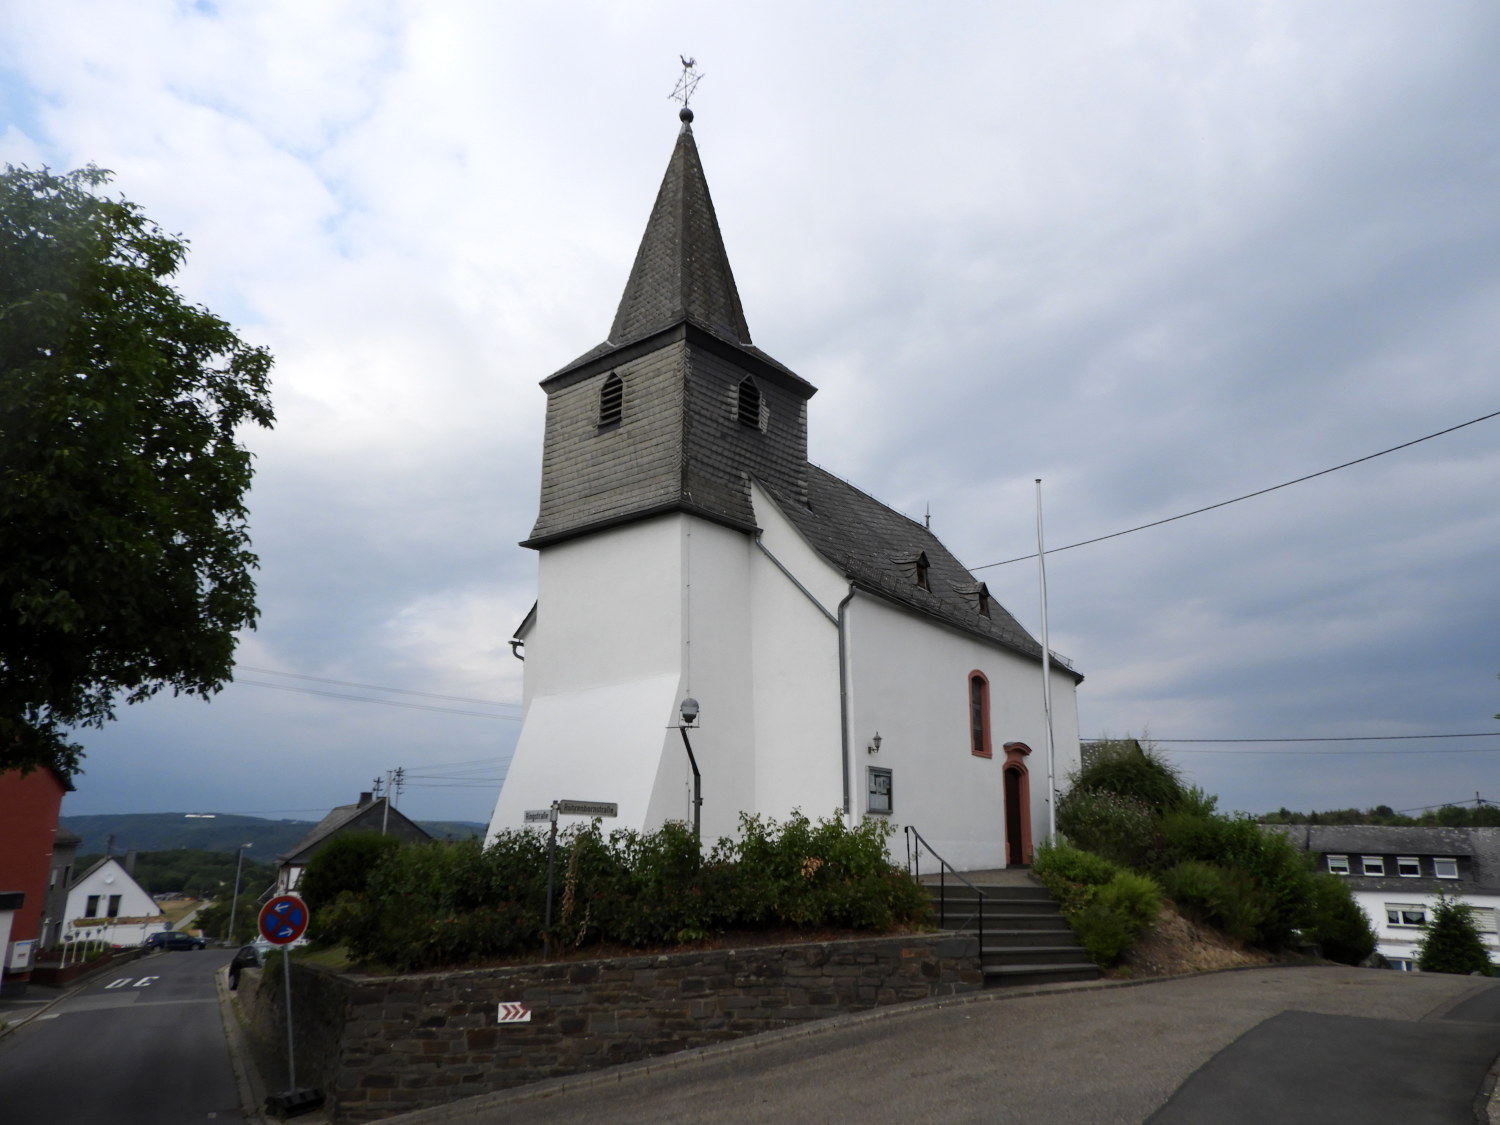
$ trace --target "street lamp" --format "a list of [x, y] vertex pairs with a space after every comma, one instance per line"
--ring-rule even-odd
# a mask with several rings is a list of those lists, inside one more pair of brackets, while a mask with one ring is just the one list
[[689, 728], [695, 725], [699, 714], [699, 705], [697, 700], [689, 696], [682, 701], [680, 708], [682, 724], [678, 727], [687, 753], [694, 780], [694, 825], [695, 837], [701, 846], [701, 776], [687, 732]]
[[238, 858], [237, 863], [235, 884], [231, 907], [231, 913], [228, 932], [228, 943], [233, 944], [235, 940], [235, 924], [238, 900], [241, 883], [241, 875], [244, 850], [252, 846], [252, 843], [244, 843], [237, 851]]

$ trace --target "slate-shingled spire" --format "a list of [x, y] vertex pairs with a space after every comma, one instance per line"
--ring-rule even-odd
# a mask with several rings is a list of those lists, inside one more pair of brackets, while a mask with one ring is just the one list
[[757, 529], [749, 491], [752, 478], [796, 502], [806, 503], [806, 402], [817, 389], [752, 344], [690, 125], [687, 110], [608, 340], [542, 381], [548, 400], [539, 513], [526, 546], [537, 547], [676, 511], [751, 533]]
[[686, 320], [734, 344], [749, 345], [751, 340], [691, 128], [692, 111], [684, 107], [680, 132], [609, 335], [609, 345], [619, 347]]

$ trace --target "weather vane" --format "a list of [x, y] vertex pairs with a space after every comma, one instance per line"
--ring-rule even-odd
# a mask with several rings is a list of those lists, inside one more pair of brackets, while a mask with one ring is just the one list
[[697, 72], [695, 58], [678, 55], [682, 65], [682, 73], [673, 91], [669, 96], [670, 100], [679, 101], [686, 110], [691, 97], [703, 75]]

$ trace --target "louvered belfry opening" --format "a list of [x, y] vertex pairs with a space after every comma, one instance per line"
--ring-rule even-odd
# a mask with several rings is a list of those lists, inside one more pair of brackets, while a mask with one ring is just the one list
[[606, 379], [600, 392], [598, 425], [601, 429], [619, 426], [623, 416], [624, 382], [617, 373], [611, 373]]
[[738, 389], [738, 402], [737, 415], [741, 424], [753, 428], [760, 428], [762, 398], [760, 390], [752, 378], [747, 377], [740, 382]]

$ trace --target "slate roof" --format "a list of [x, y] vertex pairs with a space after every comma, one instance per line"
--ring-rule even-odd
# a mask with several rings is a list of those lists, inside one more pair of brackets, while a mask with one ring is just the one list
[[[978, 612], [978, 592], [982, 585], [924, 524], [907, 517], [818, 466], [809, 464], [807, 480], [808, 504], [799, 504], [772, 488], [768, 488], [787, 517], [824, 559], [842, 571], [858, 588], [1004, 648], [1040, 661], [1043, 648], [996, 599], [989, 599], [989, 617]], [[927, 589], [917, 583], [915, 559], [925, 555], [927, 566]], [[1084, 678], [1063, 663], [1059, 666], [1080, 681]]]
[[[381, 797], [367, 802], [335, 807], [289, 850], [278, 858], [279, 864], [305, 861], [318, 846], [343, 829], [356, 826], [378, 831], [384, 815], [385, 798]], [[400, 835], [408, 839], [431, 839], [427, 833], [392, 806], [390, 810], [390, 826], [396, 826]], [[369, 824], [358, 824], [366, 820]]]
[[686, 322], [695, 326], [778, 370], [804, 386], [809, 396], [815, 390], [787, 368], [753, 345], [690, 124], [683, 123], [606, 342], [592, 349], [551, 376], [547, 382]]
[[[1460, 860], [1460, 880], [1440, 880], [1469, 891], [1500, 891], [1500, 828], [1401, 827], [1368, 825], [1277, 825], [1300, 849], [1315, 855], [1348, 855], [1355, 864], [1361, 855], [1433, 857], [1452, 857]], [[1378, 877], [1357, 874], [1358, 867], [1347, 879], [1355, 889], [1394, 891], [1418, 883], [1425, 887], [1439, 880], [1403, 878], [1397, 875]]]

